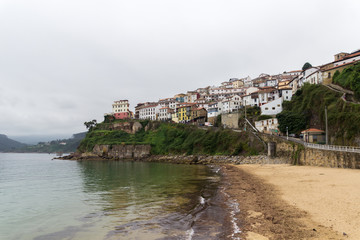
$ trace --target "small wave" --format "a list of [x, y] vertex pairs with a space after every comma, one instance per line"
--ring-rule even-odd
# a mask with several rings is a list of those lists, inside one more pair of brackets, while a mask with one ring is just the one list
[[235, 237], [235, 235], [241, 233], [241, 231], [239, 227], [236, 222], [238, 220], [235, 216], [236, 214], [240, 212], [239, 205], [236, 200], [230, 199], [230, 196], [227, 192], [226, 194], [226, 189], [224, 186], [221, 190], [222, 194], [224, 194], [228, 199], [227, 205], [228, 205], [231, 210], [230, 212], [231, 222], [233, 230], [233, 232], [231, 236], [233, 240], [240, 240], [240, 238], [239, 237]]
[[192, 240], [193, 234], [194, 236], [194, 231], [192, 227], [191, 229], [187, 230], [186, 233], [186, 240]]
[[235, 237], [236, 234], [241, 233], [241, 231], [239, 227], [236, 222], [238, 220], [235, 216], [236, 214], [240, 212], [239, 205], [235, 200], [234, 200], [230, 202], [230, 205], [232, 209], [230, 213], [231, 217], [231, 221], [233, 228], [232, 239], [236, 240], [240, 240], [240, 238], [239, 237]]
[[203, 205], [205, 204], [205, 197], [204, 199], [201, 195], [200, 198], [200, 204]]

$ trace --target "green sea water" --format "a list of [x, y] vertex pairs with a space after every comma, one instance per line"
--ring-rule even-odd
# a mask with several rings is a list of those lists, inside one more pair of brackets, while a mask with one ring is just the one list
[[[52, 160], [55, 155], [45, 154], [28, 154], [0, 153], [0, 239], [34, 239], [38, 240], [47, 239], [191, 239], [196, 235], [203, 236], [195, 239], [208, 239], [213, 230], [212, 237], [220, 232], [222, 214], [220, 210], [216, 210], [216, 204], [209, 204], [211, 198], [215, 197], [220, 178], [215, 168], [197, 165], [183, 165], [137, 162], [105, 161], [76, 161]], [[203, 224], [193, 224], [201, 218], [203, 212]], [[211, 228], [205, 225], [212, 221]], [[213, 211], [209, 211], [209, 206], [213, 206]]]

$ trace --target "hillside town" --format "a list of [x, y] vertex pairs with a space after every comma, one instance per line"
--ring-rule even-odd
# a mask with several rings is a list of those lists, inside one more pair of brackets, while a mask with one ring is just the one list
[[297, 90], [301, 88], [305, 83], [314, 84], [322, 84], [327, 85], [332, 83], [332, 78], [337, 71], [341, 72], [344, 69], [360, 61], [360, 49], [349, 53], [342, 52], [334, 55], [334, 61], [318, 66], [309, 66], [302, 70], [298, 70], [286, 71], [280, 74], [272, 75], [262, 73], [258, 77], [253, 79], [249, 77], [239, 78], [232, 78], [227, 81], [222, 82], [220, 86], [209, 86], [186, 92], [177, 94], [173, 97], [160, 99], [158, 102], [150, 102], [138, 103], [135, 107], [135, 113], [129, 110], [130, 105], [128, 100], [123, 100], [115, 101], [112, 105], [112, 115], [117, 119], [125, 119], [129, 118], [154, 120], [163, 121], [171, 121], [177, 123], [190, 123], [200, 125], [213, 125], [218, 115], [242, 111], [247, 107], [259, 107], [261, 110], [261, 115], [268, 115], [273, 117], [269, 119], [255, 122], [255, 126], [259, 131], [269, 133], [278, 132], [276, 115], [282, 111], [282, 106], [284, 101], [290, 101]]

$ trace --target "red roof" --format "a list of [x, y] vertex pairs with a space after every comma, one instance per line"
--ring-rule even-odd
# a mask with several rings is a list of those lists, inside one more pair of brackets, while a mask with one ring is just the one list
[[360, 60], [353, 60], [353, 61], [343, 64], [332, 67], [328, 69], [324, 70], [324, 72], [338, 68], [352, 64], [354, 64], [360, 61]]
[[317, 132], [325, 132], [322, 130], [314, 128], [309, 128], [311, 129], [307, 129], [301, 132], [302, 133]]

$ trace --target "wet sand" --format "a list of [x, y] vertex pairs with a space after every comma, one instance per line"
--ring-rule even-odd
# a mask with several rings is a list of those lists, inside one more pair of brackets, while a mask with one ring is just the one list
[[360, 206], [357, 204], [360, 198], [360, 189], [357, 185], [360, 181], [360, 170], [343, 169], [282, 165], [229, 165], [223, 167], [224, 184], [226, 192], [239, 203], [240, 212], [235, 216], [237, 223], [242, 231], [241, 239], [259, 240], [268, 239], [360, 239], [360, 229], [358, 225], [360, 221]]

